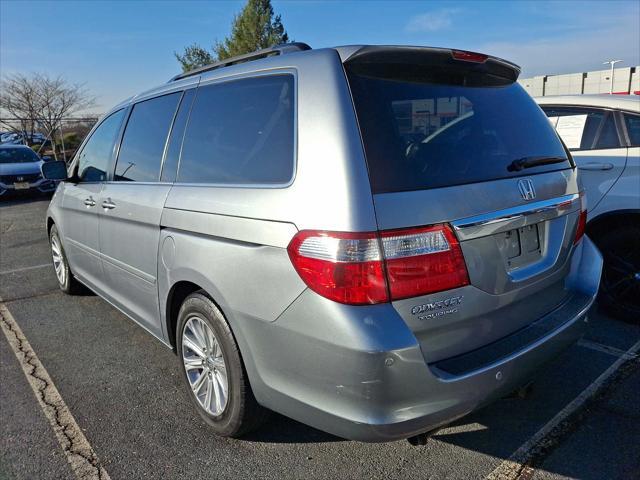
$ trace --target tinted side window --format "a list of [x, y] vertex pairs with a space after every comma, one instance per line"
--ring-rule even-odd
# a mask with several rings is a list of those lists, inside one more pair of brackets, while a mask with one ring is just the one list
[[185, 127], [188, 119], [196, 89], [191, 89], [184, 92], [170, 135], [167, 150], [162, 169], [161, 178], [161, 182], [174, 182], [176, 177], [179, 159]]
[[294, 80], [292, 75], [273, 75], [227, 82], [198, 88], [183, 143], [178, 176], [178, 182], [226, 184], [280, 184], [288, 182], [292, 178], [294, 161]]
[[624, 119], [629, 137], [630, 141], [630, 145], [635, 147], [640, 145], [640, 115], [636, 115], [624, 113]]
[[135, 104], [128, 121], [120, 148], [116, 165], [115, 176], [115, 181], [129, 181], [150, 182], [159, 180], [161, 162], [168, 133], [182, 92], [178, 92], [148, 100]]
[[616, 148], [621, 147], [613, 114], [607, 111], [585, 108], [565, 108], [543, 107], [545, 112], [570, 150], [587, 150]]
[[595, 145], [595, 149], [617, 148], [620, 147], [620, 144], [613, 114], [609, 113], [606, 117], [603, 125]]
[[570, 150], [590, 150], [595, 148], [594, 143], [602, 122], [605, 117], [605, 112], [597, 110], [593, 110], [576, 108], [563, 108], [543, 107], [543, 109], [556, 129], [558, 133]]
[[78, 175], [81, 182], [98, 182], [106, 180], [106, 173], [113, 151], [113, 147], [120, 129], [125, 110], [119, 110], [108, 117], [101, 123], [93, 133], [85, 145], [79, 157], [78, 164]]

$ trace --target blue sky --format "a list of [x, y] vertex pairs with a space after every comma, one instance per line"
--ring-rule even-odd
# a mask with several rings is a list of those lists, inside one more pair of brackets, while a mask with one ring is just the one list
[[[427, 45], [459, 48], [497, 55], [516, 62], [523, 67], [523, 77], [541, 74], [566, 73], [604, 68], [601, 62], [612, 57], [624, 59], [624, 66], [640, 65], [640, 5], [639, 1], [454, 1], [312, 1], [274, 0], [273, 4], [291, 37], [315, 47], [362, 43]], [[40, 1], [36, 2], [0, 0], [0, 73], [41, 71], [54, 75], [60, 74], [73, 82], [82, 82], [98, 98], [97, 113], [130, 95], [163, 82], [180, 70], [172, 53], [193, 42], [208, 46], [227, 35], [234, 15], [243, 5], [243, 1], [170, 1], [104, 2]]]

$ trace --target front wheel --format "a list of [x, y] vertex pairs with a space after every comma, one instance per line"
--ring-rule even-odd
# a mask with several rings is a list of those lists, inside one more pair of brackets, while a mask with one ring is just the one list
[[629, 225], [625, 227], [619, 227], [603, 234], [599, 239], [598, 244], [604, 259], [603, 271], [600, 289], [600, 302], [607, 312], [616, 317], [629, 322], [640, 322], [640, 227], [635, 225]]
[[49, 239], [53, 265], [60, 289], [64, 292], [71, 295], [81, 293], [83, 289], [82, 285], [77, 281], [70, 268], [68, 262], [56, 225], [54, 224], [50, 230]]
[[222, 313], [206, 294], [201, 291], [187, 297], [181, 307], [178, 316], [177, 343], [178, 354], [191, 400], [200, 415], [212, 428], [217, 435], [230, 437], [239, 437], [259, 427], [266, 417], [266, 412], [256, 401], [252, 392], [236, 341]]

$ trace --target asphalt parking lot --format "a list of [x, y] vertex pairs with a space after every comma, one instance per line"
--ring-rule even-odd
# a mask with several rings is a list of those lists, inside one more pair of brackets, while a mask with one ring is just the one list
[[[47, 199], [0, 202], [0, 298], [24, 334], [110, 479], [165, 478], [405, 478], [519, 478], [552, 479], [568, 477], [590, 479], [640, 479], [640, 359], [629, 352], [640, 341], [640, 327], [616, 321], [594, 310], [586, 337], [542, 370], [527, 396], [504, 398], [438, 432], [423, 446], [414, 447], [405, 441], [383, 444], [367, 444], [343, 440], [277, 415], [258, 432], [243, 440], [222, 439], [212, 435], [192, 408], [184, 390], [174, 354], [96, 295], [69, 297], [58, 291], [43, 223]], [[0, 335], [0, 479], [63, 479], [75, 477], [64, 452], [5, 335]], [[527, 466], [514, 469], [509, 466], [525, 458]]]

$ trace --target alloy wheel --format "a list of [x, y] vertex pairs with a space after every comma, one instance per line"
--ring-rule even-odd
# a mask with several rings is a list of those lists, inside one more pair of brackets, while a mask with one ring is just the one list
[[186, 322], [182, 334], [182, 354], [185, 371], [192, 391], [201, 407], [208, 413], [215, 416], [221, 415], [227, 405], [229, 389], [226, 365], [221, 347], [211, 327], [200, 316], [191, 316]]
[[62, 249], [57, 235], [53, 235], [51, 238], [51, 250], [53, 263], [56, 275], [60, 285], [65, 285], [67, 273], [67, 269]]

